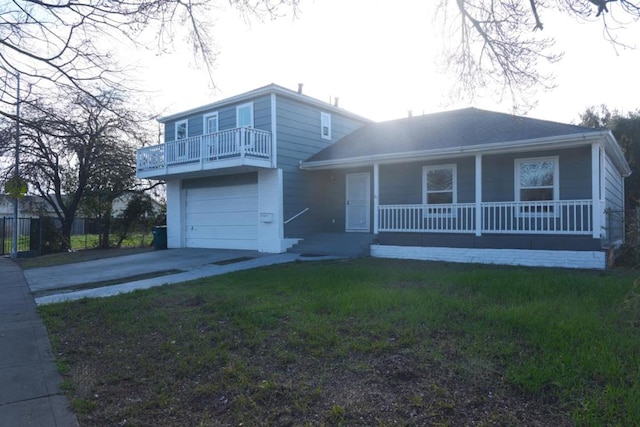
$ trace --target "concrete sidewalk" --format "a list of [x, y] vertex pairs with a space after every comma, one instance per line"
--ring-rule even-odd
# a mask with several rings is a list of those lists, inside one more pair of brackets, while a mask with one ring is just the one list
[[35, 303], [21, 269], [10, 258], [0, 257], [0, 419], [0, 426], [9, 426], [66, 427], [78, 425], [75, 415], [70, 411], [68, 399], [61, 393], [60, 386], [62, 380], [57, 370], [46, 330], [37, 312]]

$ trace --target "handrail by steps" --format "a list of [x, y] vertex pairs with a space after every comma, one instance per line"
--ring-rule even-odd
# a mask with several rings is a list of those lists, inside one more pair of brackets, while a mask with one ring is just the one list
[[307, 207], [284, 222], [285, 225], [292, 221], [298, 217], [302, 215], [308, 211], [309, 211], [309, 208]]

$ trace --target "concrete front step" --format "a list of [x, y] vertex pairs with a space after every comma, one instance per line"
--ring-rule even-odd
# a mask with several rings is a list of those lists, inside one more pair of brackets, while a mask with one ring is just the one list
[[331, 255], [349, 257], [370, 256], [370, 246], [374, 240], [374, 235], [369, 233], [318, 233], [313, 235], [308, 236], [300, 241], [289, 250], [289, 252], [302, 254], [315, 255]]

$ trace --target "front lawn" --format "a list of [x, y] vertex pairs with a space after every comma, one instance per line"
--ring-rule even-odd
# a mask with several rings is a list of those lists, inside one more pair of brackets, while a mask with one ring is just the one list
[[248, 425], [603, 425], [637, 425], [640, 420], [640, 292], [633, 273], [472, 266], [365, 258], [360, 260], [298, 263], [246, 271], [104, 299], [87, 300], [41, 307], [68, 394], [82, 426], [127, 425]]

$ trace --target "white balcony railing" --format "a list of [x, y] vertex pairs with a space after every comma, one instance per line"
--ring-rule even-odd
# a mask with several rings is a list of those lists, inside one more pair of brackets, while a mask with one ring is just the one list
[[270, 160], [272, 155], [272, 141], [270, 132], [249, 128], [235, 128], [229, 130], [167, 142], [166, 143], [139, 149], [137, 153], [137, 169], [141, 172], [165, 168], [169, 166], [193, 163], [203, 163], [236, 158], [249, 158]]
[[[588, 235], [593, 233], [593, 204], [591, 200], [561, 200], [555, 201], [520, 202], [481, 202], [480, 233], [495, 234], [555, 234]], [[379, 205], [378, 232], [468, 233], [478, 233], [475, 203], [426, 205]]]

